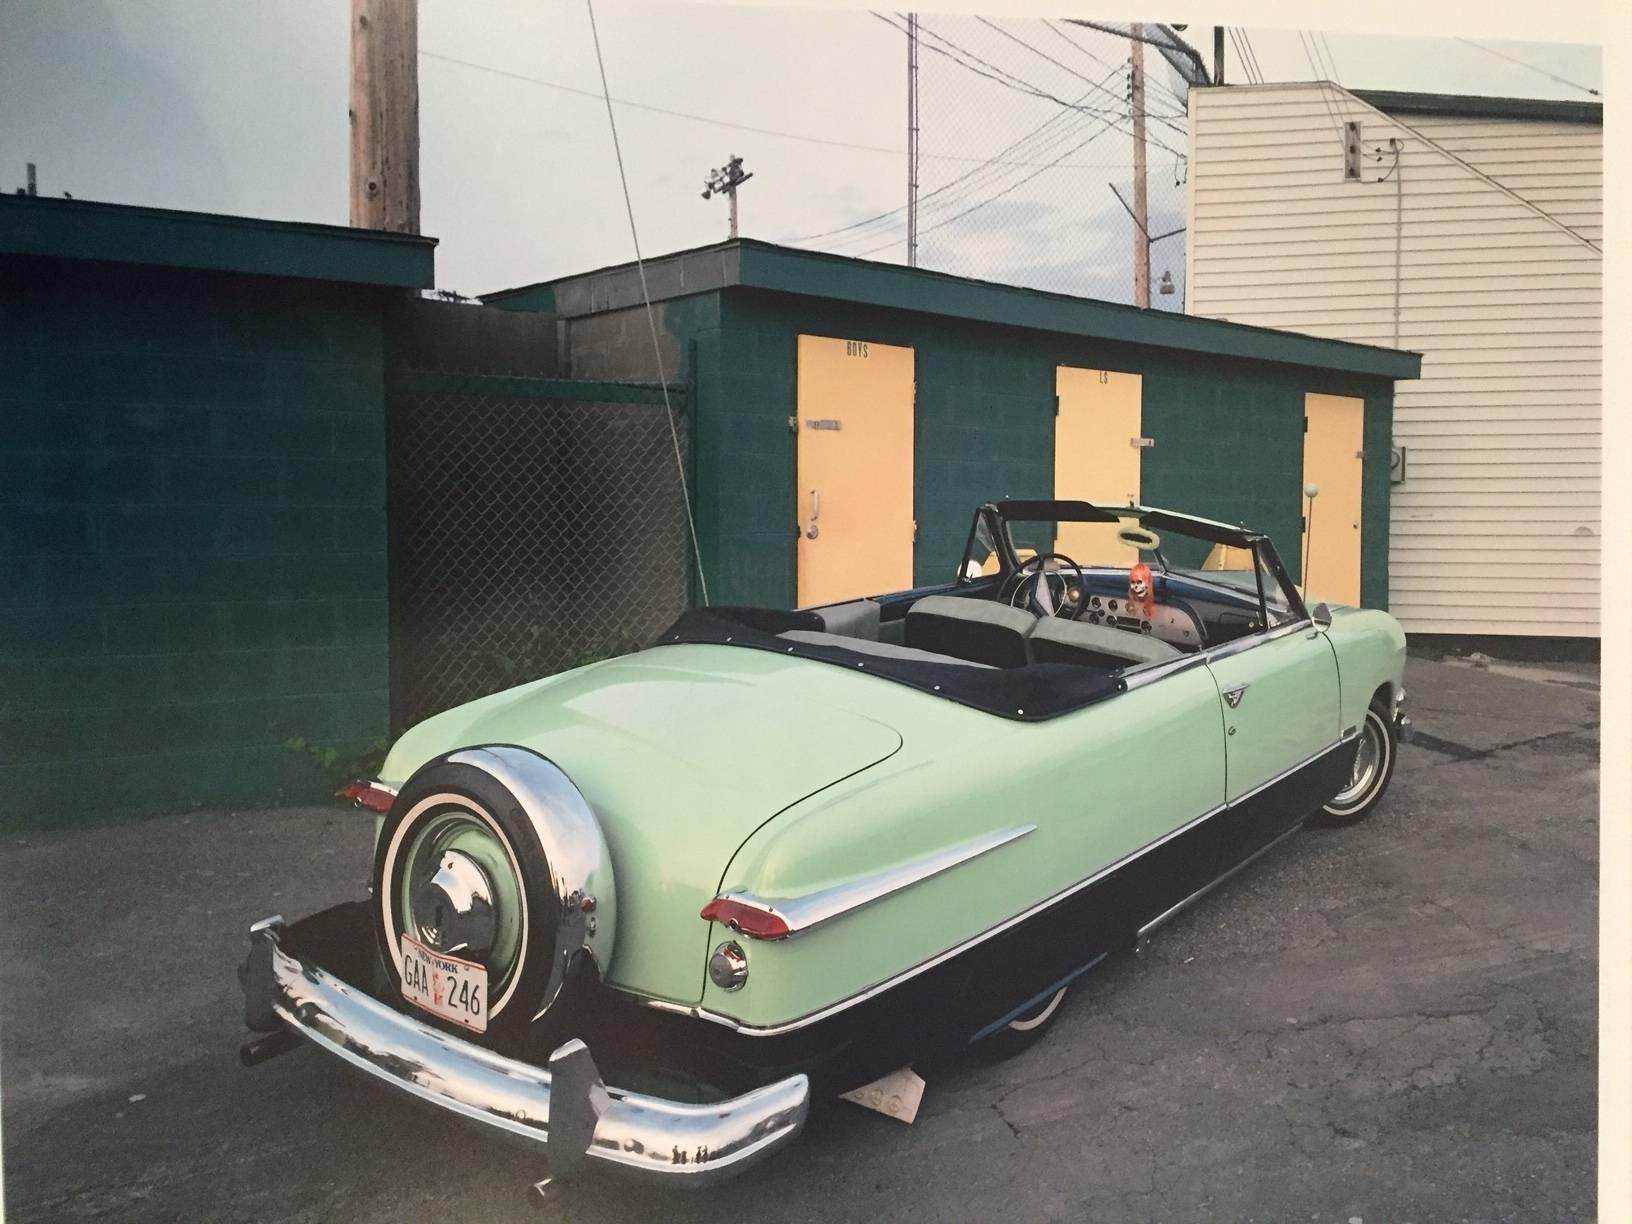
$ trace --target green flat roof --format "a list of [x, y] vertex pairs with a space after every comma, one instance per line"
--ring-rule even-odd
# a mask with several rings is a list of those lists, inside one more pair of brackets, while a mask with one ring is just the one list
[[1474, 96], [1400, 91], [1353, 89], [1353, 95], [1385, 113], [1412, 114], [1570, 122], [1603, 125], [1602, 103], [1565, 100]]
[[[1421, 354], [977, 280], [903, 266], [790, 248], [748, 238], [645, 260], [646, 285], [654, 302], [732, 288], [750, 288], [1209, 355], [1227, 356], [1394, 379], [1419, 378]], [[481, 299], [492, 304], [525, 297], [529, 308], [547, 309], [570, 319], [642, 304], [639, 268], [630, 263], [486, 294]]]
[[434, 287], [434, 238], [300, 222], [290, 222], [37, 196], [0, 195], [0, 254], [95, 260], [144, 265], [267, 275], [415, 289]]

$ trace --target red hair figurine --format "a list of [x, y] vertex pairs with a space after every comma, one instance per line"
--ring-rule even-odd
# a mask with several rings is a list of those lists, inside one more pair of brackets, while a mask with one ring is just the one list
[[1141, 605], [1143, 617], [1147, 620], [1152, 619], [1154, 608], [1154, 592], [1152, 576], [1148, 565], [1142, 561], [1130, 567], [1128, 583], [1128, 599], [1130, 604], [1137, 603]]

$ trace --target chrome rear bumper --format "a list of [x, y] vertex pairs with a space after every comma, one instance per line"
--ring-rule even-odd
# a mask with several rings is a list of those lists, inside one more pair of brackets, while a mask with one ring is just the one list
[[736, 1173], [791, 1142], [801, 1131], [810, 1106], [808, 1077], [798, 1074], [730, 1100], [704, 1105], [675, 1102], [605, 1086], [586, 1045], [576, 1038], [557, 1048], [543, 1068], [512, 1059], [448, 1034], [390, 1008], [280, 944], [285, 927], [282, 918], [268, 918], [252, 926], [250, 955], [242, 973], [248, 1025], [264, 1031], [282, 1025], [375, 1078], [433, 1104], [492, 1128], [545, 1145], [552, 1177], [570, 1175], [591, 1158], [652, 1181], [701, 1187]]

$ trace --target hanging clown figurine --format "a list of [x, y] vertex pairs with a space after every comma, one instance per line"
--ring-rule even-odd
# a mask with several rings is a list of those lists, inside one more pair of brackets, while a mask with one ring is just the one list
[[1130, 607], [1137, 604], [1144, 619], [1148, 620], [1152, 619], [1154, 610], [1154, 591], [1152, 577], [1148, 564], [1140, 562], [1130, 567], [1128, 582], [1128, 602]]

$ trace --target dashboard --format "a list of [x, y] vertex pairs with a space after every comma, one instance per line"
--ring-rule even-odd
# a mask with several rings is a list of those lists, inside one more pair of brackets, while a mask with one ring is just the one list
[[1143, 605], [1121, 597], [1089, 593], [1088, 606], [1080, 619], [1093, 624], [1102, 624], [1131, 631], [1146, 633], [1182, 649], [1195, 649], [1206, 643], [1205, 631], [1193, 613], [1176, 605], [1157, 601], [1151, 606], [1151, 615], [1146, 618]]

